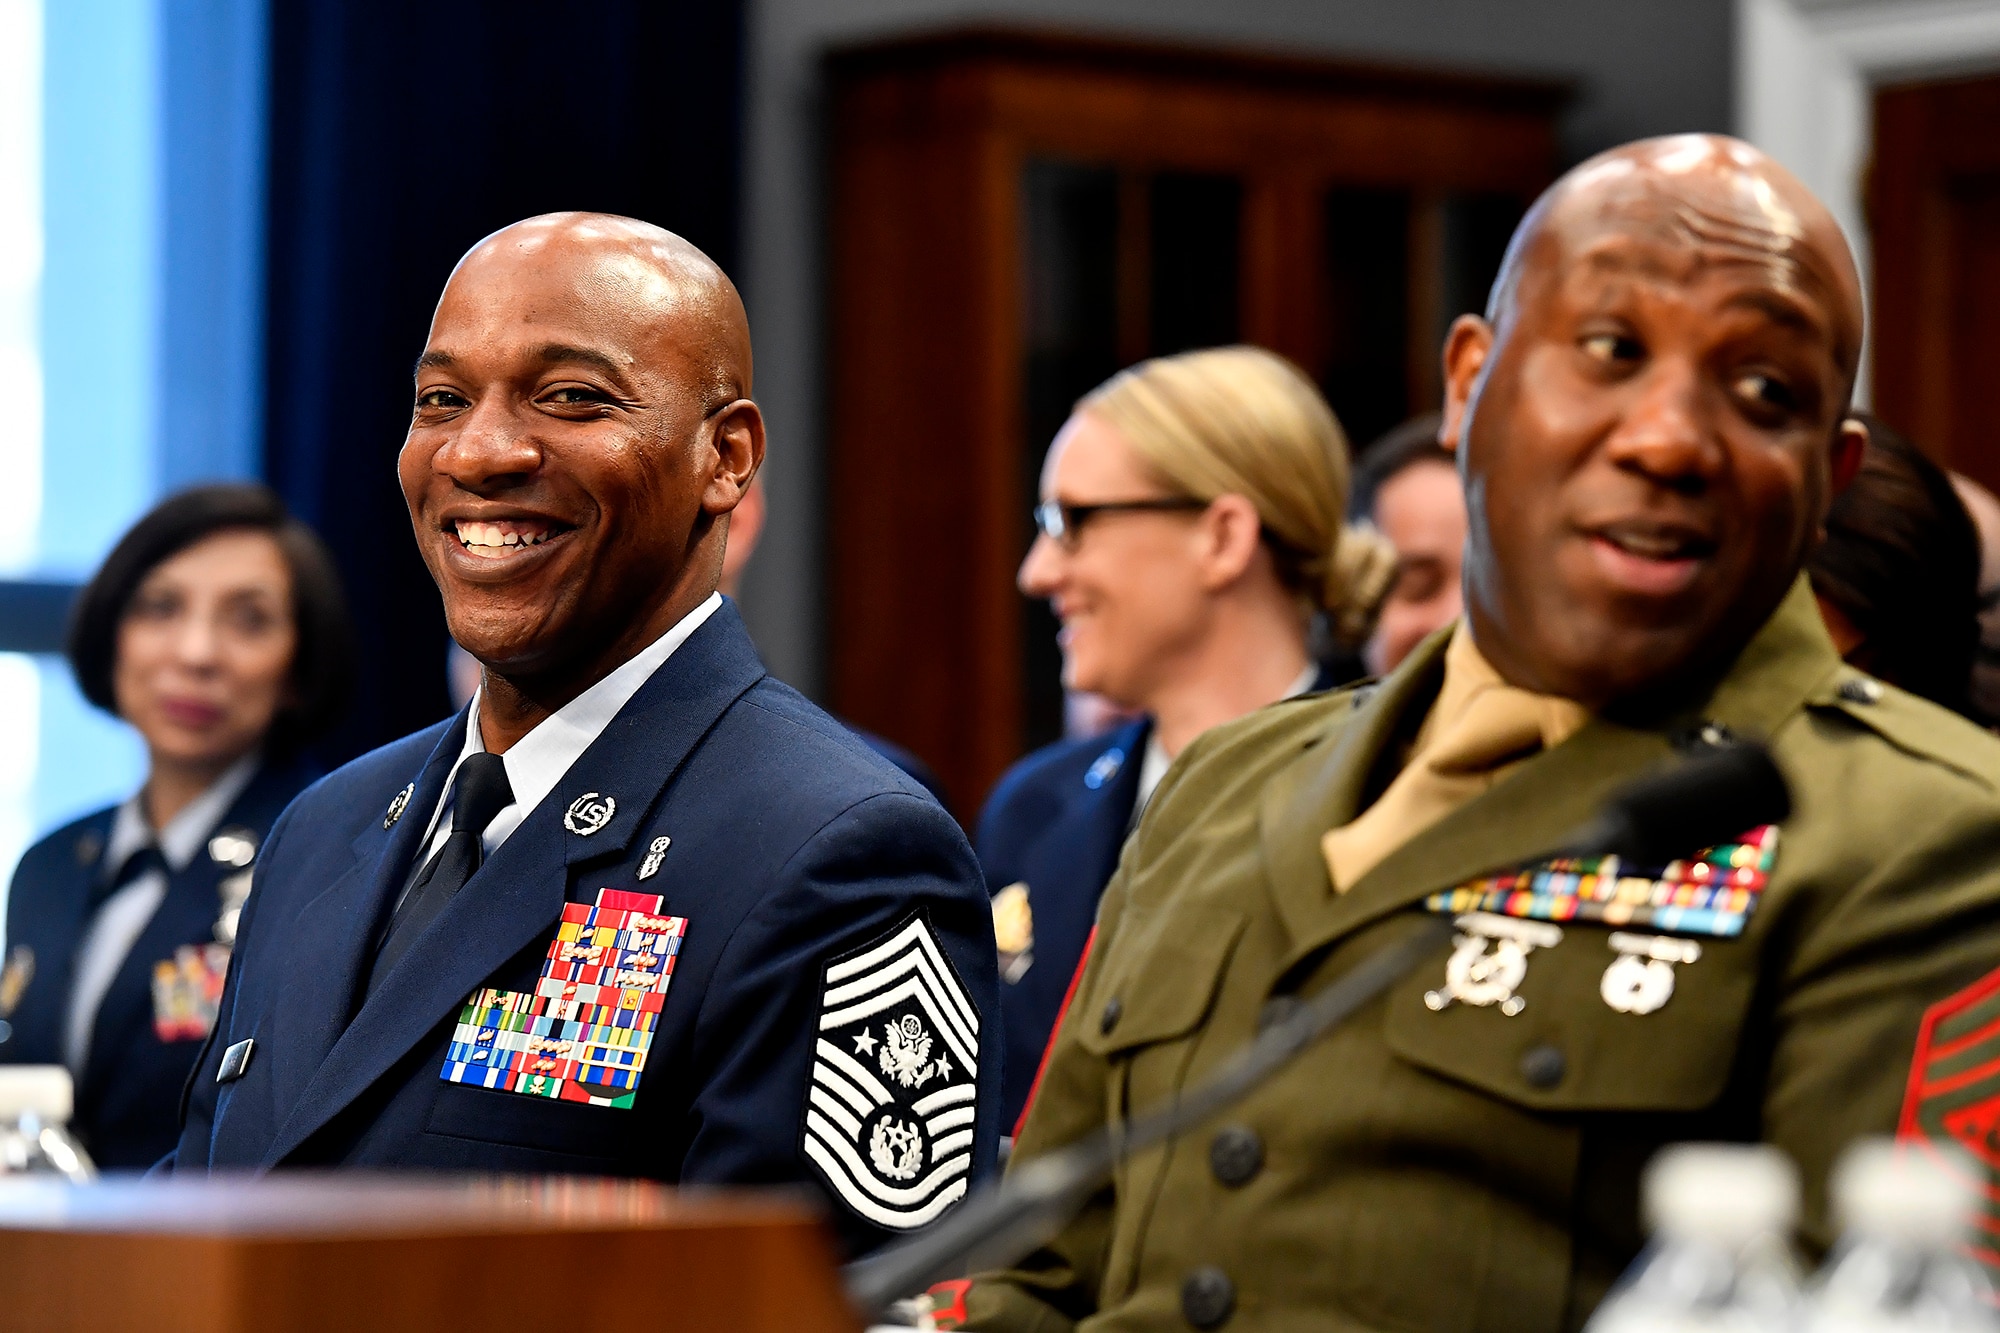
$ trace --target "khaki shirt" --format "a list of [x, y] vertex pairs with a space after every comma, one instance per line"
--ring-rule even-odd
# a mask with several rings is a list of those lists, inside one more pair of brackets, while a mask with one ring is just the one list
[[[1500, 868], [1533, 864], [1635, 775], [1670, 760], [1704, 722], [1768, 739], [1795, 795], [1762, 896], [1737, 937], [1695, 936], [1701, 957], [1675, 967], [1672, 997], [1651, 1012], [1618, 1012], [1602, 997], [1614, 926], [1578, 920], [1560, 923], [1560, 942], [1533, 950], [1516, 991], [1524, 1006], [1426, 1003], [1445, 983], [1441, 953], [1215, 1122], [1134, 1157], [1047, 1249], [964, 1293], [973, 1328], [1556, 1330], [1578, 1328], [1639, 1249], [1638, 1174], [1661, 1144], [1690, 1139], [1770, 1140], [1799, 1162], [1806, 1184], [1807, 1243], [1829, 1243], [1822, 1188], [1829, 1164], [1854, 1137], [1896, 1130], [1928, 1009], [1933, 1037], [1977, 1032], [1988, 1018], [1961, 1001], [2000, 961], [2000, 742], [1945, 711], [1861, 676], [1838, 660], [1802, 579], [1707, 700], [1654, 728], [1597, 719], [1387, 856], [1343, 895], [1333, 892], [1318, 841], [1382, 788], [1439, 687], [1444, 634], [1432, 639], [1381, 685], [1274, 707], [1198, 739], [1164, 781], [1102, 902], [1098, 937], [1014, 1156], [1016, 1163], [1174, 1098], [1254, 1037], [1267, 1006], [1289, 989], [1308, 994], [1420, 924], [1426, 899]], [[2000, 1108], [2000, 1079], [1975, 1077], [1924, 1084], [1951, 1091], [1911, 1096], [1912, 1124], [1946, 1125], [1949, 1110]], [[1977, 1034], [1949, 1054], [1968, 1068], [2000, 1056]]]

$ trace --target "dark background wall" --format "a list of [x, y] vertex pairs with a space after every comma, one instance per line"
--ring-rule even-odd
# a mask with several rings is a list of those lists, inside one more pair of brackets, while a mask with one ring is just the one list
[[331, 543], [347, 582], [363, 646], [363, 675], [350, 723], [329, 758], [345, 758], [441, 718], [449, 708], [443, 673], [447, 640], [435, 588], [415, 551], [394, 469], [410, 412], [410, 378], [436, 299], [455, 261], [483, 235], [528, 215], [564, 209], [606, 210], [650, 220], [688, 237], [729, 270], [736, 268], [743, 33], [741, 0], [603, 0], [560, 6], [516, 0], [275, 0], [272, 13], [264, 447], [267, 478]]

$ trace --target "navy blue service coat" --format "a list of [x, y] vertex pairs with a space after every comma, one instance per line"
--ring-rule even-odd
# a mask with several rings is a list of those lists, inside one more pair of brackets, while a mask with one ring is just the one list
[[[996, 895], [1015, 885], [1024, 885], [1032, 915], [1032, 960], [1001, 987], [1001, 1024], [1006, 1046], [1001, 1104], [1003, 1131], [1010, 1134], [1026, 1103], [1043, 1054], [1096, 919], [1099, 900], [1117, 865], [1123, 844], [1134, 823], [1140, 772], [1152, 724], [1142, 717], [1098, 736], [1057, 742], [1032, 753], [1009, 769], [988, 799], [977, 828], [977, 847], [990, 892]], [[1312, 689], [1321, 692], [1356, 674], [1344, 659], [1322, 667]]]
[[[78, 1078], [72, 1128], [101, 1168], [143, 1169], [174, 1149], [181, 1092], [203, 1041], [198, 1031], [163, 1039], [155, 1023], [154, 970], [181, 947], [213, 943], [226, 880], [246, 872], [239, 862], [261, 844], [284, 807], [318, 772], [297, 761], [261, 767], [214, 827], [238, 836], [219, 846], [223, 858], [204, 847], [182, 871], [170, 874], [165, 896], [114, 976], [96, 1014], [85, 1067]], [[89, 922], [89, 900], [98, 881], [118, 870], [102, 864], [117, 807], [108, 807], [68, 824], [29, 848], [16, 869], [8, 899], [6, 941], [15, 976], [28, 978], [7, 1020], [12, 1032], [0, 1046], [0, 1062], [60, 1064], [77, 950]]]
[[[359, 758], [301, 796], [267, 841], [214, 1038], [194, 1076], [175, 1171], [319, 1165], [638, 1176], [670, 1181], [743, 1184], [810, 1181], [824, 1192], [847, 1247], [856, 1252], [934, 1218], [993, 1163], [998, 1132], [997, 978], [988, 904], [971, 848], [943, 808], [824, 713], [765, 673], [732, 605], [724, 605], [663, 665], [363, 1000], [377, 941], [464, 741], [465, 715]], [[576, 921], [606, 892], [647, 895], [642, 947], [608, 930], [578, 939]], [[646, 1041], [644, 1011], [618, 1010], [621, 1037], [576, 1004], [618, 1008], [614, 982], [648, 1004], [645, 972], [665, 957], [672, 971]], [[617, 1060], [620, 1041], [644, 1061], [571, 1081], [568, 1060]], [[518, 1056], [548, 1076], [510, 1074], [497, 1089], [482, 1071]], [[531, 1017], [525, 1024], [492, 1016], [510, 1003]]]

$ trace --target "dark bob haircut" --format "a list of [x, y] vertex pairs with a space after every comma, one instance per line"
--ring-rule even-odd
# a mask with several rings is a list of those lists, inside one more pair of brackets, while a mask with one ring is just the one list
[[1969, 693], [1978, 639], [1979, 537], [1947, 474], [1912, 443], [1866, 412], [1855, 412], [1869, 433], [1861, 467], [1851, 485], [1832, 503], [1826, 522], [1826, 537], [1810, 555], [1806, 567], [1815, 593], [1838, 608], [1863, 638], [1848, 660], [1885, 680], [1961, 714], [1972, 715]]
[[1442, 413], [1429, 412], [1407, 420], [1374, 441], [1360, 454], [1355, 467], [1349, 498], [1348, 517], [1353, 522], [1373, 522], [1377, 496], [1384, 485], [1407, 469], [1419, 463], [1434, 462], [1456, 469], [1456, 454], [1438, 442]]
[[266, 754], [285, 755], [326, 733], [339, 720], [353, 686], [356, 648], [342, 588], [327, 548], [309, 527], [291, 516], [275, 493], [259, 484], [218, 484], [187, 489], [161, 502], [126, 533], [79, 596], [71, 612], [66, 651], [82, 693], [95, 706], [117, 716], [113, 679], [120, 626], [136, 590], [156, 567], [178, 553], [218, 533], [249, 530], [269, 533], [279, 546], [290, 572], [297, 643], [291, 675], [293, 701], [280, 709], [264, 742]]

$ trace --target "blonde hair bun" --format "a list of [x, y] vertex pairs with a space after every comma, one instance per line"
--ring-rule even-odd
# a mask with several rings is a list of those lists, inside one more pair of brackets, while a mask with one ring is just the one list
[[1350, 487], [1349, 447], [1343, 429], [1318, 389], [1294, 363], [1261, 348], [1233, 345], [1147, 360], [1120, 372], [1076, 404], [1117, 428], [1165, 487], [1204, 503], [1226, 494], [1241, 495], [1253, 503], [1282, 577], [1310, 609], [1324, 612], [1335, 635], [1352, 644], [1367, 636], [1393, 570], [1394, 556], [1379, 536], [1343, 523]]

